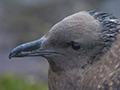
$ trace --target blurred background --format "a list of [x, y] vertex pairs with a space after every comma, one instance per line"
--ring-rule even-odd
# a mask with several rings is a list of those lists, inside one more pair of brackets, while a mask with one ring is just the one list
[[0, 90], [48, 90], [47, 87], [47, 73], [49, 65], [46, 59], [45, 59], [41, 57], [34, 57], [18, 58], [14, 58], [11, 60], [8, 59], [8, 56], [11, 50], [15, 47], [23, 43], [37, 39], [38, 39], [42, 36], [56, 23], [61, 20], [65, 17], [74, 13], [85, 10], [97, 9], [101, 11], [107, 12], [113, 14], [120, 19], [120, 0], [0, 0]]

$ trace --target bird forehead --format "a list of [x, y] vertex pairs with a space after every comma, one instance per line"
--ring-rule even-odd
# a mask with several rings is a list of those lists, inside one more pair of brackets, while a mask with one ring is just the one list
[[66, 33], [70, 33], [68, 34], [72, 33], [72, 34], [76, 33], [76, 32], [80, 34], [80, 33], [83, 34], [83, 32], [91, 32], [89, 31], [93, 32], [94, 29], [94, 33], [96, 29], [97, 31], [99, 26], [100, 26], [100, 22], [96, 19], [95, 20], [93, 16], [92, 16], [87, 12], [82, 11], [82, 12], [77, 13], [69, 16], [65, 18], [61, 21], [56, 24], [51, 28], [50, 32], [55, 33], [62, 33], [60, 32]]
[[81, 11], [81, 12], [76, 13], [69, 16], [63, 19], [63, 21], [70, 20], [77, 20], [86, 21], [86, 19], [88, 23], [90, 21], [95, 19], [94, 18], [94, 17], [89, 14], [89, 13], [85, 11]]
[[[75, 38], [81, 37], [85, 37], [91, 35], [89, 36], [94, 35], [98, 35], [98, 31], [99, 33], [100, 31], [100, 25], [99, 21], [95, 20], [94, 20], [90, 22], [88, 22], [80, 20], [65, 20], [64, 22], [64, 20], [60, 22], [55, 25], [51, 28], [50, 33], [52, 36], [56, 36], [59, 37], [57, 36], [64, 37], [70, 37], [68, 36]], [[95, 34], [96, 32], [97, 34]]]
[[84, 40], [89, 37], [92, 40], [99, 38], [99, 35], [97, 34], [101, 34], [101, 28], [100, 28], [101, 26], [99, 21], [92, 16], [87, 12], [80, 12], [75, 14], [74, 14], [67, 17], [53, 26], [50, 30], [46, 36], [47, 37], [50, 39], [59, 40], [70, 41], [70, 40], [72, 41], [79, 40], [83, 39]]
[[52, 40], [54, 39], [54, 41], [57, 40], [56, 42], [58, 42], [59, 40], [59, 42], [63, 41], [64, 42], [68, 42], [73, 41], [78, 42], [82, 40], [82, 41], [90, 39], [90, 40], [94, 40], [99, 38], [99, 34], [102, 34], [100, 32], [94, 31], [99, 29], [90, 29], [93, 27], [89, 28], [84, 26], [79, 25], [75, 24], [77, 25], [71, 26], [71, 27], [66, 25], [65, 27], [61, 28], [56, 28], [54, 31], [54, 29], [50, 31], [49, 35], [49, 39], [53, 39]]

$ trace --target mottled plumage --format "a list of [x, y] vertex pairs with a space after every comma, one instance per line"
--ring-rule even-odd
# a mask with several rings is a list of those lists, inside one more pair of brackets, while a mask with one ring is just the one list
[[21, 45], [17, 47], [10, 53], [9, 58], [15, 57], [34, 56], [40, 56], [45, 57], [48, 61], [50, 65], [49, 70], [48, 80], [49, 86], [49, 90], [120, 90], [120, 35], [118, 34], [120, 29], [120, 23], [118, 19], [114, 16], [111, 14], [100, 12], [98, 12], [94, 10], [90, 11], [83, 11], [69, 16], [64, 19], [53, 26], [50, 31], [41, 38], [35, 41], [24, 44]]

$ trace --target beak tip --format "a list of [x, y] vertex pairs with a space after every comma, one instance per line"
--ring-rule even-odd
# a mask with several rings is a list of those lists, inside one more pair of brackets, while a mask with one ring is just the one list
[[10, 59], [11, 59], [10, 55], [9, 58]]
[[10, 54], [8, 58], [11, 59], [12, 58]]
[[16, 57], [17, 53], [13, 50], [12, 50], [9, 55], [8, 58], [11, 59], [12, 57]]
[[8, 57], [10, 60], [13, 56], [13, 54], [11, 52]]
[[44, 40], [45, 39], [39, 39], [41, 40], [37, 40], [30, 42], [29, 42], [25, 44], [20, 45], [13, 49], [10, 53], [8, 57], [10, 59], [14, 57], [20, 57], [31, 56], [30, 53], [31, 55], [32, 51], [35, 51], [39, 49], [39, 47], [40, 49], [42, 44]]

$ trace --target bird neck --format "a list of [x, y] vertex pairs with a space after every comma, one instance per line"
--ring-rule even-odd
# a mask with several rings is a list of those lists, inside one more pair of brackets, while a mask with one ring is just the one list
[[79, 74], [85, 71], [83, 70], [75, 69], [66, 71], [62, 71], [58, 73], [57, 72], [53, 72], [53, 71], [50, 67], [49, 69], [48, 82], [49, 86], [49, 90], [76, 90], [80, 89], [80, 84], [82, 80], [82, 77], [85, 76], [81, 74], [81, 75]]

